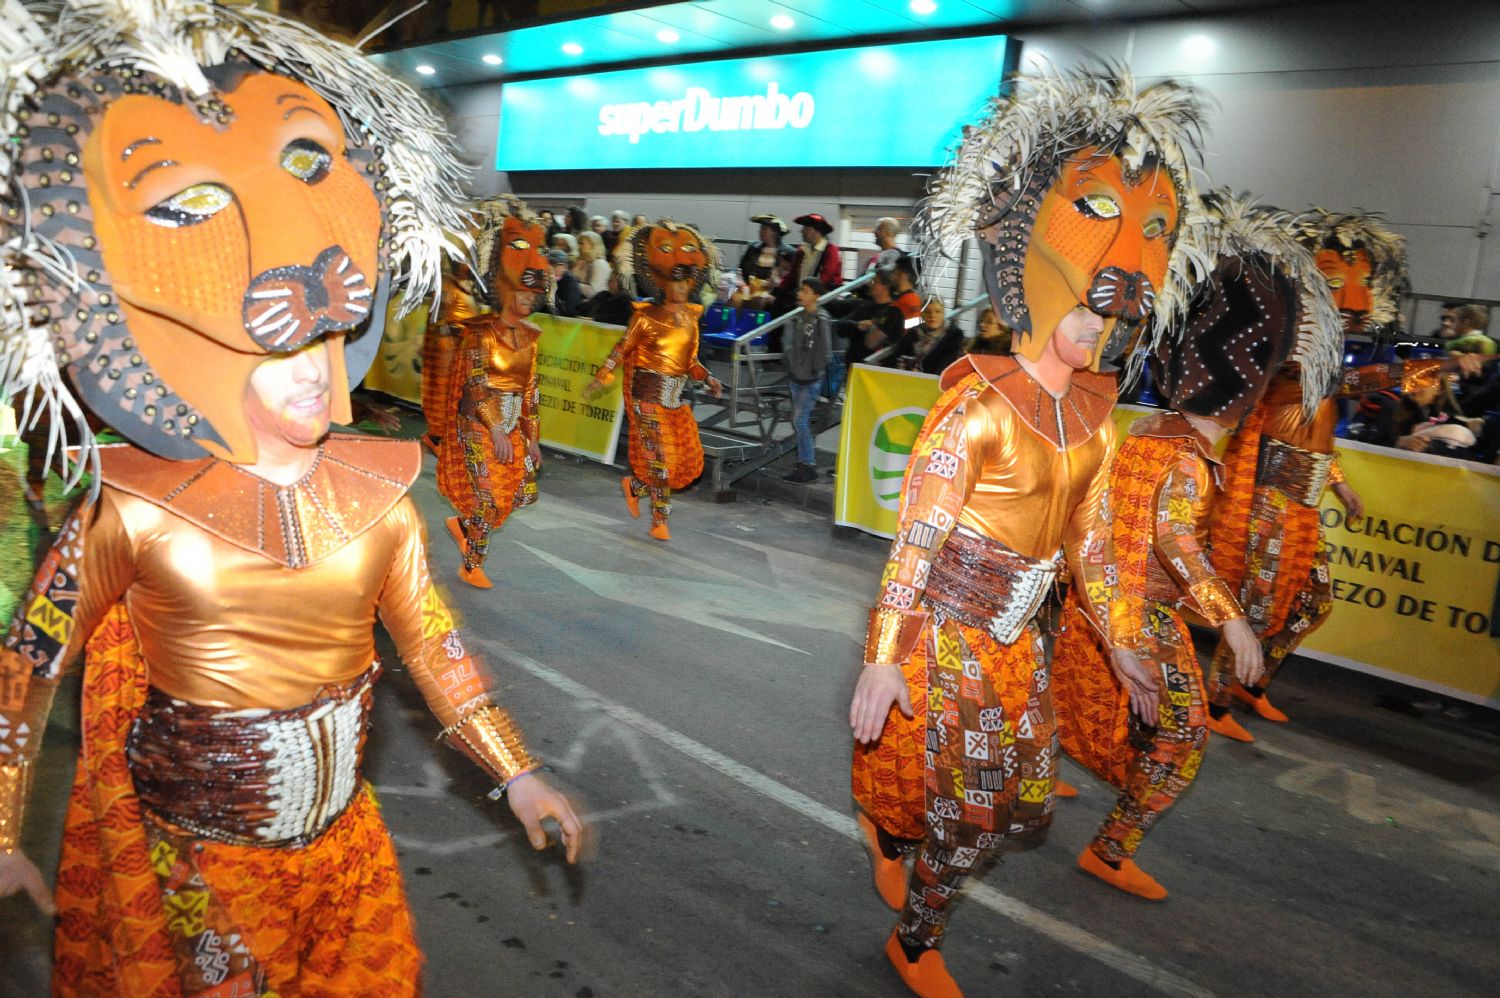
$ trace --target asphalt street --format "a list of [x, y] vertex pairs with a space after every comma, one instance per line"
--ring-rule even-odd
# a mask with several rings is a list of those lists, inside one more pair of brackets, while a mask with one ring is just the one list
[[[533, 854], [507, 808], [484, 799], [487, 783], [461, 756], [434, 743], [437, 727], [388, 646], [367, 765], [393, 832], [427, 960], [429, 996], [904, 996], [880, 951], [895, 917], [876, 898], [850, 813], [847, 705], [885, 544], [876, 538], [835, 536], [825, 516], [759, 497], [719, 506], [686, 494], [671, 517], [672, 543], [658, 543], [625, 514], [616, 471], [552, 454], [544, 470], [542, 500], [495, 535], [488, 567], [496, 588], [483, 592], [461, 584], [430, 467], [413, 492], [430, 528], [432, 566], [532, 743], [586, 812], [594, 844], [585, 863], [569, 869], [556, 852]], [[1213, 740], [1196, 786], [1150, 835], [1137, 859], [1173, 892], [1161, 905], [1135, 900], [1077, 871], [1073, 861], [1113, 802], [1109, 788], [1065, 764], [1083, 795], [1062, 804], [1047, 841], [990, 869], [956, 912], [945, 954], [967, 995], [1490, 995], [1500, 974], [1500, 723], [1491, 712], [1410, 710], [1395, 687], [1300, 658], [1284, 668], [1276, 700], [1294, 719], [1284, 727], [1246, 719], [1261, 740], [1252, 746]], [[66, 689], [54, 714], [26, 840], [50, 870], [77, 739], [76, 687]], [[0, 901], [0, 996], [44, 995], [51, 930], [23, 900]]]

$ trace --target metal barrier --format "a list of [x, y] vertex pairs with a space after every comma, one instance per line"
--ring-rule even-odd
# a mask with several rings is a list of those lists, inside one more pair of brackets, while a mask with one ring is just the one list
[[[782, 360], [782, 353], [758, 352], [752, 347], [755, 341], [789, 324], [804, 311], [800, 306], [735, 338], [731, 346], [727, 409], [728, 426], [738, 428], [741, 424], [741, 413], [747, 408], [753, 412], [763, 445], [770, 443], [770, 434], [775, 422], [774, 415], [767, 426], [765, 401], [761, 384], [759, 366], [765, 362]], [[817, 303], [821, 305], [869, 283], [874, 277], [873, 272], [854, 279], [820, 296]]]

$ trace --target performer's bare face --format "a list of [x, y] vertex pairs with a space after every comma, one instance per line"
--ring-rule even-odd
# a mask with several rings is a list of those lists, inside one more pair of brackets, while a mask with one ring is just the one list
[[1079, 370], [1088, 368], [1093, 364], [1104, 329], [1104, 317], [1079, 305], [1067, 313], [1058, 325], [1050, 343], [1060, 359], [1069, 367]]
[[292, 354], [274, 356], [262, 362], [252, 373], [246, 395], [246, 414], [253, 433], [300, 447], [314, 447], [330, 429], [330, 361], [327, 341], [321, 340]]

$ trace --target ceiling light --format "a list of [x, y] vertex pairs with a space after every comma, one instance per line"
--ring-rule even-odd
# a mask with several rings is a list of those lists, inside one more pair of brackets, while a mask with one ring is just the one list
[[1196, 34], [1184, 38], [1181, 44], [1184, 54], [1190, 58], [1202, 60], [1210, 58], [1216, 53], [1217, 43], [1213, 38], [1202, 34]]
[[782, 31], [787, 31], [791, 29], [795, 26], [795, 22], [793, 18], [785, 14], [780, 14], [773, 16], [770, 20], [771, 26]]
[[669, 28], [665, 28], [657, 32], [656, 36], [657, 40], [665, 44], [672, 44], [678, 42], [680, 38], [679, 34], [675, 31]]
[[426, 64], [419, 64], [414, 67], [417, 73], [424, 76], [430, 76], [435, 74], [436, 70], [433, 66]]
[[909, 8], [912, 12], [920, 16], [926, 16], [935, 13], [937, 9], [937, 3], [933, 0], [911, 0]]
[[486, 54], [482, 56], [482, 62], [488, 65], [494, 66], [498, 66], [502, 64], [503, 60], [500, 56], [493, 54]]
[[562, 50], [566, 55], [573, 56], [578, 56], [584, 53], [583, 47], [575, 42], [569, 42], [562, 45]]

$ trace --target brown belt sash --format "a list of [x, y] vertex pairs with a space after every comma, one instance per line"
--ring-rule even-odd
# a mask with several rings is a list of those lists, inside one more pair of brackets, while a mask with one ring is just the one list
[[644, 368], [636, 368], [633, 373], [631, 389], [631, 396], [635, 401], [659, 404], [664, 408], [673, 409], [680, 407], [682, 403], [682, 395], [690, 379], [685, 375], [667, 375]]
[[1312, 507], [1320, 505], [1321, 497], [1329, 479], [1335, 455], [1311, 452], [1273, 438], [1263, 437], [1257, 479], [1259, 485], [1273, 487], [1298, 503]]
[[318, 837], [343, 811], [356, 794], [374, 681], [380, 671], [377, 664], [356, 680], [301, 707], [279, 711], [261, 709], [235, 710], [184, 703], [152, 687], [126, 741], [129, 766], [142, 806], [165, 821], [195, 835], [235, 845], [304, 846]]
[[970, 626], [985, 628], [999, 643], [1010, 644], [1018, 639], [1041, 606], [1058, 574], [1058, 559], [1040, 561], [1024, 557], [999, 542], [958, 527], [949, 535], [931, 567], [925, 600], [937, 614]]

